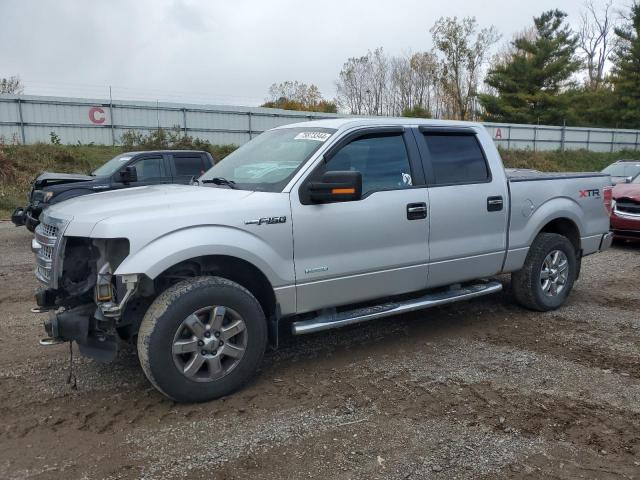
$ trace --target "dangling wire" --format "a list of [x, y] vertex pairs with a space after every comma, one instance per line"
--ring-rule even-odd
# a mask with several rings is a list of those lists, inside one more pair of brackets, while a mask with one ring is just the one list
[[73, 372], [73, 342], [69, 341], [69, 351], [70, 355], [69, 360], [69, 372], [67, 380], [67, 384], [71, 384], [71, 389], [76, 390], [77, 388], [77, 382], [75, 374]]

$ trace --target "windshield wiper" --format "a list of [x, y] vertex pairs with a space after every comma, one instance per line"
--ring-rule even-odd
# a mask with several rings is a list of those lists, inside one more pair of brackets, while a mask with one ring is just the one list
[[218, 185], [223, 185], [227, 186], [232, 189], [236, 188], [235, 184], [236, 182], [232, 180], [228, 180], [222, 177], [213, 177], [215, 178], [201, 180], [202, 184], [212, 183]]

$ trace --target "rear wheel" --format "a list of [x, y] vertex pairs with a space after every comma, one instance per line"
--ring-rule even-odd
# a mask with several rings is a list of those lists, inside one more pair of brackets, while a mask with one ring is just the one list
[[265, 316], [259, 303], [251, 293], [237, 283], [218, 277], [199, 277], [178, 283], [165, 291], [156, 299], [147, 312], [141, 324], [138, 336], [138, 350], [141, 364], [147, 377], [155, 387], [167, 396], [179, 402], [196, 402], [210, 400], [228, 394], [241, 387], [256, 371], [263, 356], [267, 340], [267, 329]]
[[577, 272], [576, 252], [572, 243], [564, 236], [552, 233], [541, 233], [535, 239], [530, 249], [522, 269], [512, 274], [512, 286], [517, 302], [527, 308], [539, 311], [547, 311], [559, 308], [566, 300], [573, 286]]

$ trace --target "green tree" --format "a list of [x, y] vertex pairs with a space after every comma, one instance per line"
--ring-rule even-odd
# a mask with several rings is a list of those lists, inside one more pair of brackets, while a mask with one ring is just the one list
[[426, 118], [432, 118], [431, 114], [428, 109], [420, 106], [415, 106], [411, 108], [407, 108], [402, 111], [402, 117]]
[[581, 63], [576, 55], [577, 39], [566, 22], [566, 13], [556, 9], [548, 11], [534, 19], [534, 28], [533, 35], [522, 35], [512, 42], [513, 51], [489, 71], [485, 82], [494, 92], [478, 96], [485, 111], [484, 118], [489, 121], [527, 123], [562, 124], [568, 113], [568, 98], [562, 93], [570, 84], [571, 76], [580, 69]]
[[636, 0], [631, 7], [630, 13], [624, 24], [614, 30], [618, 41], [617, 42], [613, 57], [612, 80], [616, 97], [619, 103], [617, 111], [620, 126], [635, 128], [640, 127], [640, 5]]

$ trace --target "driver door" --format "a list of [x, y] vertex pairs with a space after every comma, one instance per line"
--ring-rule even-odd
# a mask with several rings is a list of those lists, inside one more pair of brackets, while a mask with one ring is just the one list
[[171, 176], [167, 167], [164, 156], [160, 154], [153, 154], [138, 157], [126, 166], [134, 166], [136, 170], [137, 180], [126, 184], [122, 182], [119, 171], [113, 176], [113, 188], [126, 188], [167, 183], [171, 183]]
[[[428, 224], [426, 212], [415, 216], [415, 206], [428, 206], [428, 193], [414, 138], [402, 128], [393, 127], [362, 130], [351, 134], [326, 155], [329, 159], [313, 171], [291, 195], [297, 303], [297, 311], [300, 313], [424, 289], [427, 285], [428, 267]], [[304, 193], [307, 184], [327, 171], [361, 171], [363, 181], [362, 198], [356, 201], [316, 204], [306, 201]]]

